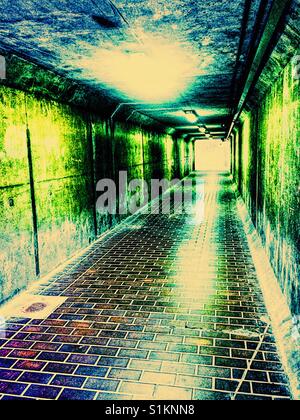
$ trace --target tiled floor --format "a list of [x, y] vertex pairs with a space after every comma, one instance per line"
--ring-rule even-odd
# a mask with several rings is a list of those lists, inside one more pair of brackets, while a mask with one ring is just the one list
[[194, 205], [194, 215], [141, 215], [92, 246], [87, 253], [49, 281], [41, 290], [42, 295], [69, 297], [47, 320], [9, 319], [7, 338], [0, 341], [0, 395], [2, 399], [28, 398], [41, 399], [98, 399], [102, 400], [131, 399], [207, 399], [211, 400], [234, 399], [273, 399], [290, 398], [286, 378], [279, 359], [244, 231], [236, 209], [236, 203], [229, 177], [224, 175], [198, 173], [195, 177], [205, 183], [205, 220], [200, 219], [201, 196]]

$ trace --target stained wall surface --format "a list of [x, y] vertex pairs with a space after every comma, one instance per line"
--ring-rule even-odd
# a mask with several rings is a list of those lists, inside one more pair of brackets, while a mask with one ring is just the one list
[[129, 181], [133, 179], [143, 179], [185, 177], [193, 168], [192, 148], [181, 139], [175, 139], [165, 134], [146, 131], [140, 128], [117, 123], [113, 130], [111, 124], [97, 116], [67, 105], [52, 101], [38, 98], [21, 91], [2, 86], [0, 90], [0, 267], [0, 302], [10, 297], [36, 279], [37, 275], [44, 275], [96, 239], [96, 237], [120, 221], [120, 216], [97, 212], [96, 205], [97, 196], [96, 187], [98, 181], [104, 178], [118, 180], [119, 171], [127, 171]]
[[233, 172], [241, 193], [251, 213], [254, 222], [265, 244], [273, 267], [281, 287], [287, 298], [294, 314], [300, 314], [300, 222], [299, 215], [300, 205], [299, 184], [300, 162], [300, 125], [299, 78], [295, 77], [293, 66], [294, 59], [284, 70], [281, 76], [272, 86], [258, 108], [243, 113], [239, 130], [235, 132], [233, 144]]

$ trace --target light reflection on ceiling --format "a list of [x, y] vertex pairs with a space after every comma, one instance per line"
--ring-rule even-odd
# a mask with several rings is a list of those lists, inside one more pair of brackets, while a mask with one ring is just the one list
[[[0, 51], [17, 54], [84, 85], [101, 95], [114, 99], [116, 103], [142, 101], [150, 108], [145, 113], [171, 127], [190, 126], [184, 115], [176, 115], [177, 109], [194, 109], [208, 123], [218, 123], [220, 130], [230, 111], [234, 74], [241, 74], [241, 66], [249, 47], [260, 0], [252, 0], [242, 53], [238, 58], [241, 35], [245, 0], [192, 1], [186, 0], [91, 0], [64, 1], [56, 0], [44, 2], [37, 0], [2, 0], [0, 8]], [[168, 104], [170, 111], [162, 113], [152, 104]]]
[[213, 61], [213, 57], [205, 58], [199, 67], [193, 54], [184, 50], [178, 45], [168, 42], [163, 38], [159, 38], [143, 34], [141, 43], [131, 44], [126, 42], [121, 44], [116, 47], [113, 45], [105, 45], [105, 48], [96, 49], [90, 58], [84, 58], [77, 63], [79, 67], [85, 69], [91, 76], [105, 84], [120, 91], [133, 100], [161, 104], [176, 100], [185, 92], [188, 87], [191, 87], [197, 75], [205, 73], [206, 67]]

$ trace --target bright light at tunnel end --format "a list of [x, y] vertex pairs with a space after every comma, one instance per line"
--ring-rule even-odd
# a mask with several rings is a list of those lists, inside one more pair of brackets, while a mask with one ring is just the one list
[[153, 103], [164, 103], [177, 99], [180, 95], [186, 91], [193, 82], [197, 72], [195, 58], [181, 47], [175, 43], [168, 42], [164, 39], [159, 39], [152, 36], [146, 36], [141, 44], [139, 43], [134, 44], [126, 42], [118, 46], [112, 46], [96, 50], [92, 56], [84, 59], [79, 62], [80, 67], [85, 70], [96, 80], [118, 90], [125, 95], [132, 99], [144, 102]]

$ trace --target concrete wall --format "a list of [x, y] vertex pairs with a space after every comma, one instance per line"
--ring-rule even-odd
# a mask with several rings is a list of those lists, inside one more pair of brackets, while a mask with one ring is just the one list
[[300, 314], [300, 219], [299, 215], [300, 205], [299, 184], [300, 162], [300, 123], [299, 80], [293, 73], [292, 61], [285, 69], [279, 79], [275, 82], [258, 107], [243, 113], [240, 127], [235, 133], [233, 144], [233, 171], [241, 193], [248, 207], [254, 222], [264, 242], [278, 280], [294, 314]]
[[0, 94], [0, 178], [0, 274], [0, 296], [1, 300], [5, 297], [10, 296], [15, 290], [24, 286], [35, 276], [35, 272], [32, 225], [32, 217], [27, 152], [26, 129], [24, 94], [7, 89], [1, 89]]
[[17, 90], [2, 86], [0, 90], [0, 302], [10, 297], [36, 279], [38, 273], [44, 275], [93, 241], [99, 235], [120, 221], [120, 216], [104, 215], [96, 212], [96, 184], [98, 180], [105, 178], [117, 179], [119, 170], [127, 170], [130, 179], [139, 178], [146, 179], [183, 177], [192, 170], [192, 148], [181, 139], [174, 139], [168, 135], [144, 130], [140, 128], [117, 123], [113, 133], [110, 124], [95, 115], [88, 115], [85, 111], [49, 100], [38, 99], [32, 95]]

